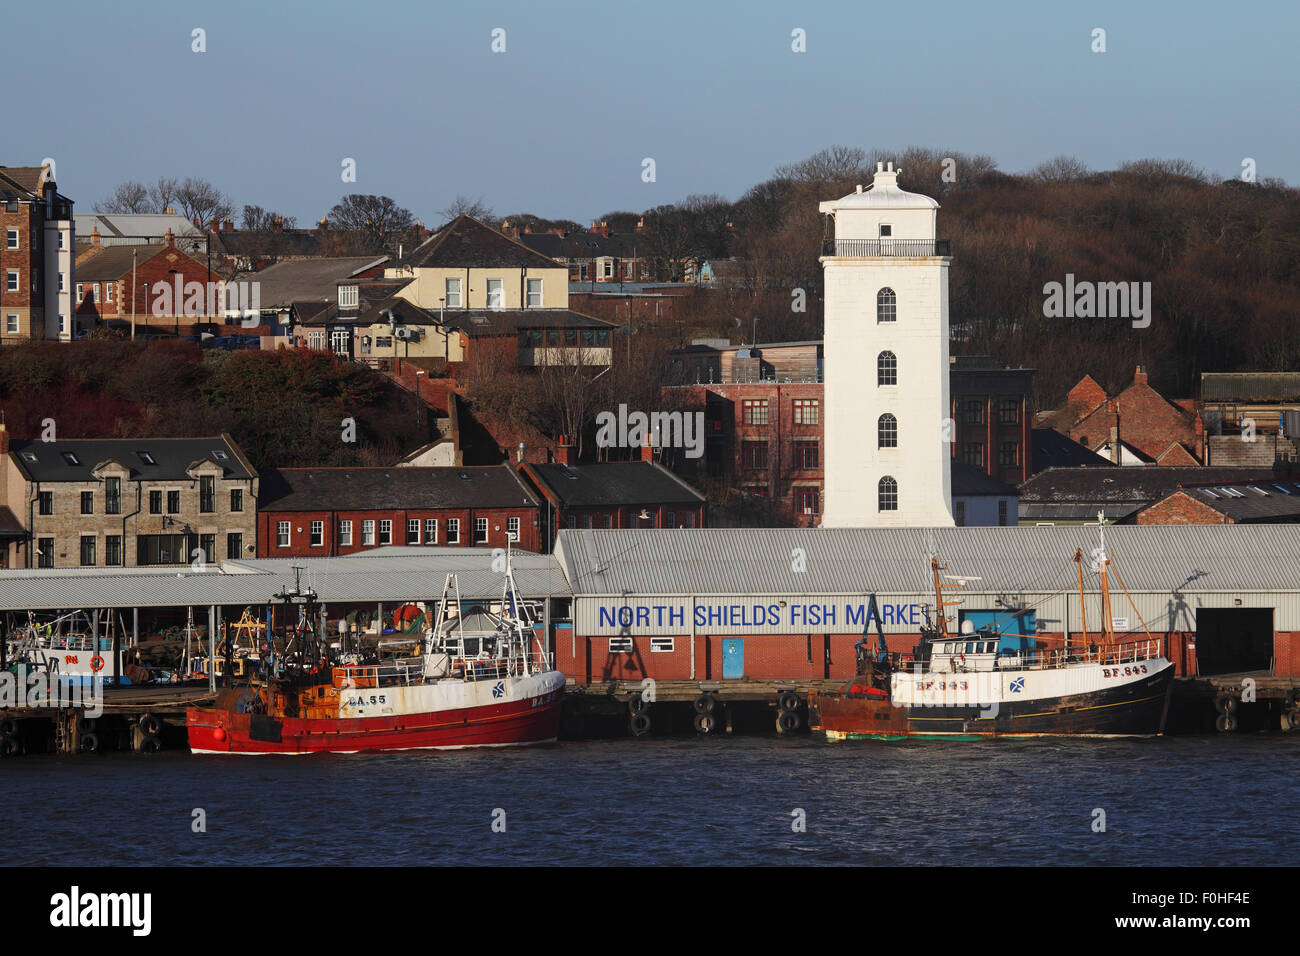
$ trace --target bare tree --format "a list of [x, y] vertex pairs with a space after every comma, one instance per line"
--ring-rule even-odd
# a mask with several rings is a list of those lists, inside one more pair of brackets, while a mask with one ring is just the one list
[[245, 231], [268, 232], [273, 230], [277, 222], [285, 229], [292, 229], [297, 227], [296, 217], [282, 215], [266, 209], [257, 205], [245, 205], [242, 210], [241, 227]]
[[1086, 178], [1089, 174], [1089, 168], [1080, 160], [1074, 156], [1059, 155], [1033, 168], [1028, 174], [1030, 178], [1040, 182], [1049, 183], [1075, 182]]
[[148, 189], [151, 211], [157, 213], [164, 213], [170, 208], [174, 209], [178, 203], [180, 185], [175, 178], [161, 177]]
[[147, 213], [153, 211], [148, 189], [139, 183], [133, 181], [129, 181], [119, 185], [107, 199], [95, 205], [95, 212], [109, 214], [130, 214]]
[[197, 220], [202, 226], [216, 220], [220, 220], [231, 216], [233, 212], [233, 203], [222, 191], [205, 180], [194, 177], [187, 177], [176, 192], [176, 198], [180, 205], [180, 211], [191, 221]]
[[558, 434], [569, 435], [575, 441], [578, 455], [583, 453], [583, 435], [601, 402], [601, 375], [608, 367], [595, 362], [598, 354], [595, 349], [581, 346], [548, 348], [553, 360], [539, 369], [537, 375], [537, 393], [541, 406], [540, 411], [550, 423], [559, 429]]
[[435, 212], [446, 221], [450, 221], [461, 215], [466, 215], [484, 222], [489, 221], [493, 215], [493, 210], [486, 203], [482, 197], [475, 199], [462, 195], [457, 195], [454, 201], [446, 207]]
[[409, 210], [399, 206], [390, 197], [353, 193], [346, 196], [329, 211], [328, 219], [332, 229], [356, 232], [370, 251], [391, 250], [406, 237], [415, 223]]

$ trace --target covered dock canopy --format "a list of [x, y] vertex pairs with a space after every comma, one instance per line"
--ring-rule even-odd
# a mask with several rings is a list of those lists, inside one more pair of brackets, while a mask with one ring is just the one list
[[[298, 587], [314, 589], [321, 604], [382, 604], [436, 600], [441, 594], [447, 573], [456, 573], [461, 597], [475, 600], [499, 597], [503, 586], [504, 558], [498, 550], [495, 569], [493, 550], [458, 547], [417, 547], [397, 546], [329, 558], [257, 559], [223, 562], [199, 568], [188, 565], [116, 568], [0, 569], [0, 611], [253, 605], [274, 602], [276, 594], [295, 587], [295, 567], [299, 567]], [[521, 599], [568, 598], [571, 592], [564, 573], [555, 557], [515, 551], [510, 559]]]

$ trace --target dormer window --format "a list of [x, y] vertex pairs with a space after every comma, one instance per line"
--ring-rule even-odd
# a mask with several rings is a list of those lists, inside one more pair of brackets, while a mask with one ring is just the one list
[[64, 452], [61, 456], [69, 466], [79, 466], [80, 462], [75, 454], [68, 452]]
[[214, 461], [224, 461], [228, 460], [229, 456], [227, 452], [219, 449], [214, 449], [212, 453]]
[[141, 450], [136, 452], [137, 456], [142, 463], [146, 465], [156, 465], [156, 461], [150, 453], [146, 451]]
[[354, 285], [338, 286], [338, 305], [340, 309], [353, 309], [357, 308], [359, 300], [359, 291], [358, 286]]

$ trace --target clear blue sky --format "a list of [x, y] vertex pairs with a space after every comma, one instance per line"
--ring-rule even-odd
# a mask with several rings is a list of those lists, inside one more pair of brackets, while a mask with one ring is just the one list
[[[1004, 171], [1022, 171], [1058, 154], [1074, 154], [1096, 169], [1147, 156], [1187, 158], [1215, 175], [1238, 176], [1244, 156], [1258, 161], [1258, 175], [1300, 182], [1300, 149], [1295, 44], [1300, 36], [1300, 3], [1264, 0], [1236, 6], [1208, 2], [888, 3], [755, 0], [732, 4], [670, 0], [549, 0], [519, 3], [356, 0], [179, 2], [70, 0], [55, 5], [19, 4], [6, 9], [3, 59], [8, 112], [0, 165], [28, 165], [55, 158], [61, 187], [86, 212], [122, 181], [193, 175], [211, 180], [236, 201], [277, 209], [310, 225], [349, 191], [390, 195], [429, 225], [457, 193], [484, 198], [500, 214], [520, 212], [585, 221], [614, 209], [639, 210], [701, 192], [735, 198], [778, 166], [834, 143], [889, 149], [914, 145], [992, 155]], [[339, 179], [344, 157], [358, 161], [355, 186]], [[1090, 52], [1094, 27], [1106, 29], [1107, 53]], [[641, 182], [642, 158], [656, 159], [657, 182]], [[506, 53], [491, 53], [491, 30], [506, 30]], [[207, 52], [191, 52], [191, 30], [205, 29]], [[806, 30], [807, 53], [790, 50], [794, 28]]]

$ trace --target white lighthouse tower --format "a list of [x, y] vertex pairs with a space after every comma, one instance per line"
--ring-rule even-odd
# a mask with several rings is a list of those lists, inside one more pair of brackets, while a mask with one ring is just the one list
[[832, 216], [835, 238], [826, 240], [822, 258], [825, 286], [824, 379], [825, 416], [824, 437], [824, 527], [952, 526], [950, 459], [948, 247], [936, 238], [937, 201], [898, 188], [898, 170], [878, 163], [871, 189], [819, 204], [821, 212]]

